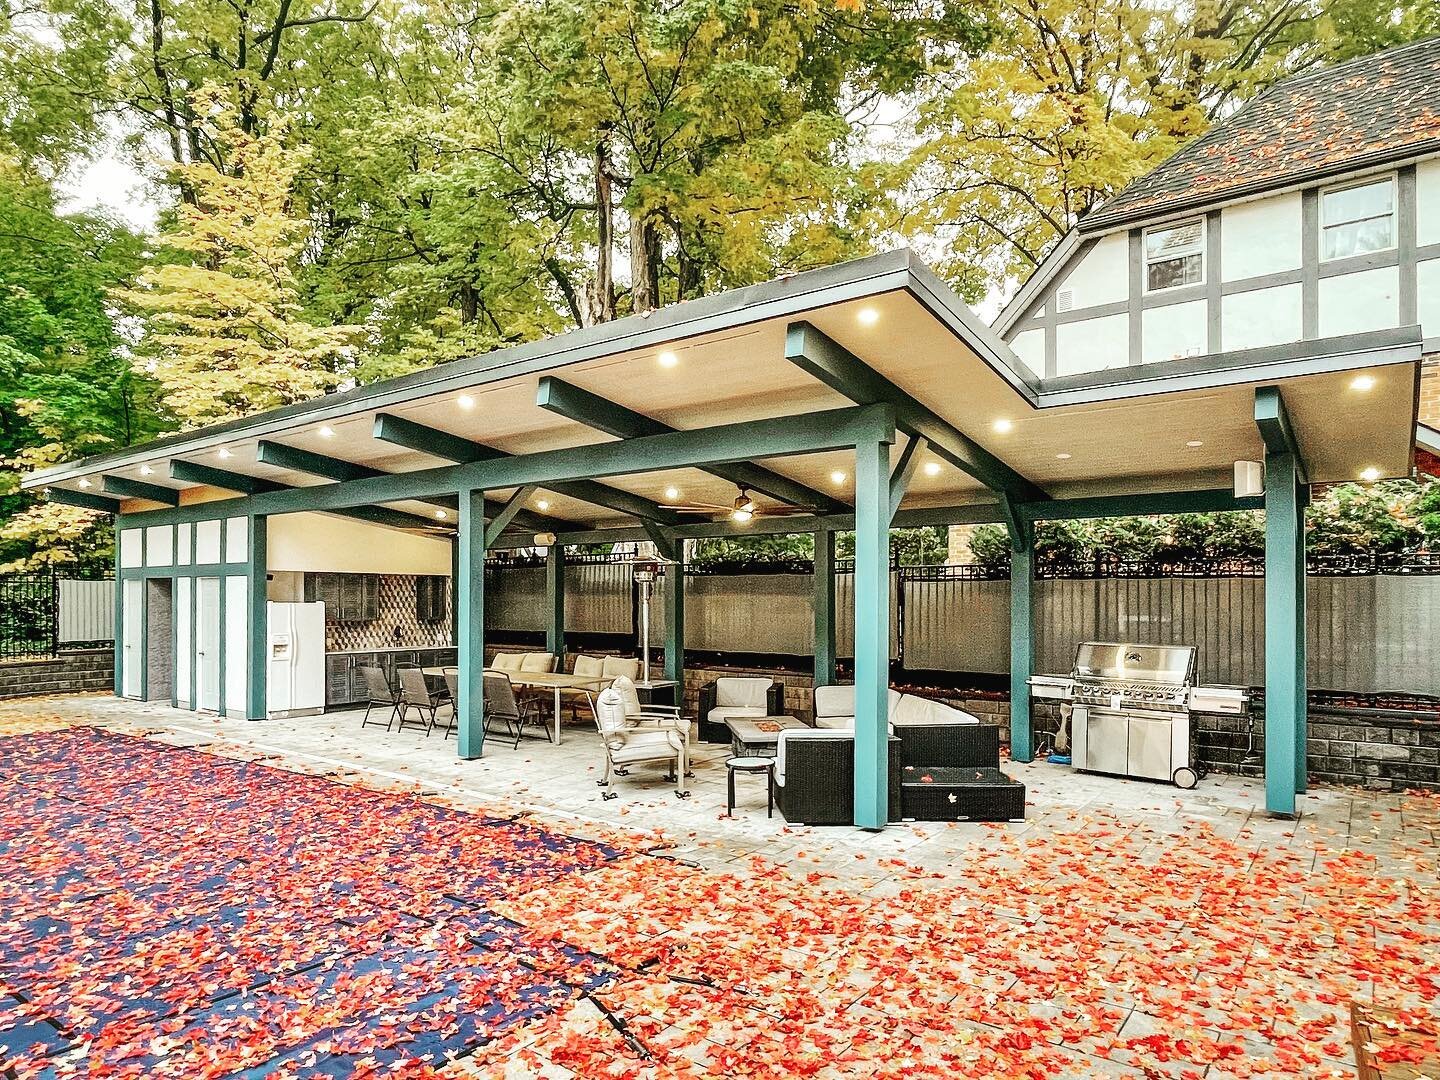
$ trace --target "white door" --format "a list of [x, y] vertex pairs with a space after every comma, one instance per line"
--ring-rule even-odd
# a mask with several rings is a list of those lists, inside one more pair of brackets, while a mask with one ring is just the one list
[[190, 681], [195, 647], [191, 625], [192, 605], [191, 600], [192, 578], [178, 576], [175, 580], [175, 621], [176, 633], [174, 686], [177, 704], [184, 708], [192, 708]]
[[129, 698], [139, 698], [142, 692], [143, 640], [144, 580], [136, 578], [124, 580], [123, 587], [122, 638], [122, 695]]
[[216, 711], [219, 707], [220, 661], [219, 649], [221, 628], [220, 617], [220, 579], [212, 577], [196, 578], [195, 672], [196, 682], [196, 704], [198, 709]]

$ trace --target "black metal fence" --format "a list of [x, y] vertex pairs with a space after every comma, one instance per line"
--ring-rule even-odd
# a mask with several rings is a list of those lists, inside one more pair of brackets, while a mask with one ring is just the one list
[[50, 570], [37, 572], [0, 575], [0, 660], [56, 656], [63, 648], [73, 649], [102, 646], [113, 642], [113, 583], [113, 575], [84, 573], [71, 570]]

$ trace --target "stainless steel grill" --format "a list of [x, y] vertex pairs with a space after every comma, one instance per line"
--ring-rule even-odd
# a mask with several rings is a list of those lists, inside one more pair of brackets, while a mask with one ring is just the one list
[[1037, 676], [1030, 680], [1034, 697], [1063, 701], [1062, 714], [1067, 719], [1072, 763], [1077, 769], [1170, 781], [1184, 788], [1193, 787], [1202, 774], [1190, 757], [1190, 717], [1192, 711], [1239, 713], [1246, 707], [1245, 691], [1232, 687], [1197, 687], [1194, 683], [1197, 650], [1192, 646], [1152, 645], [1133, 643], [1085, 642], [1079, 645], [1069, 677]]

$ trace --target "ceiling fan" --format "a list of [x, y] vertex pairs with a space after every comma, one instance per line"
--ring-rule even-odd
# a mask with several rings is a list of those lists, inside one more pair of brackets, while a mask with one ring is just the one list
[[739, 523], [747, 522], [756, 517], [777, 516], [787, 516], [800, 513], [817, 513], [817, 508], [783, 503], [766, 506], [758, 505], [745, 486], [739, 486], [737, 497], [729, 504], [703, 503], [677, 504], [665, 503], [666, 508], [683, 513], [706, 514], [716, 518], [724, 517]]

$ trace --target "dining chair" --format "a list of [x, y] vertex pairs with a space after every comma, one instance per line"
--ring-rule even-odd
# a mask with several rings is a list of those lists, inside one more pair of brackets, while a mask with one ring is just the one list
[[404, 667], [397, 670], [401, 687], [400, 722], [397, 730], [402, 730], [408, 721], [409, 709], [414, 708], [419, 714], [427, 736], [434, 730], [438, 710], [451, 702], [447, 692], [432, 692], [422, 670], [418, 667]]
[[377, 666], [366, 665], [358, 667], [365, 682], [367, 697], [365, 714], [362, 720], [362, 728], [368, 724], [372, 709], [377, 705], [389, 710], [385, 725], [388, 730], [397, 717], [399, 710], [399, 694], [395, 688], [391, 686], [383, 670]]

